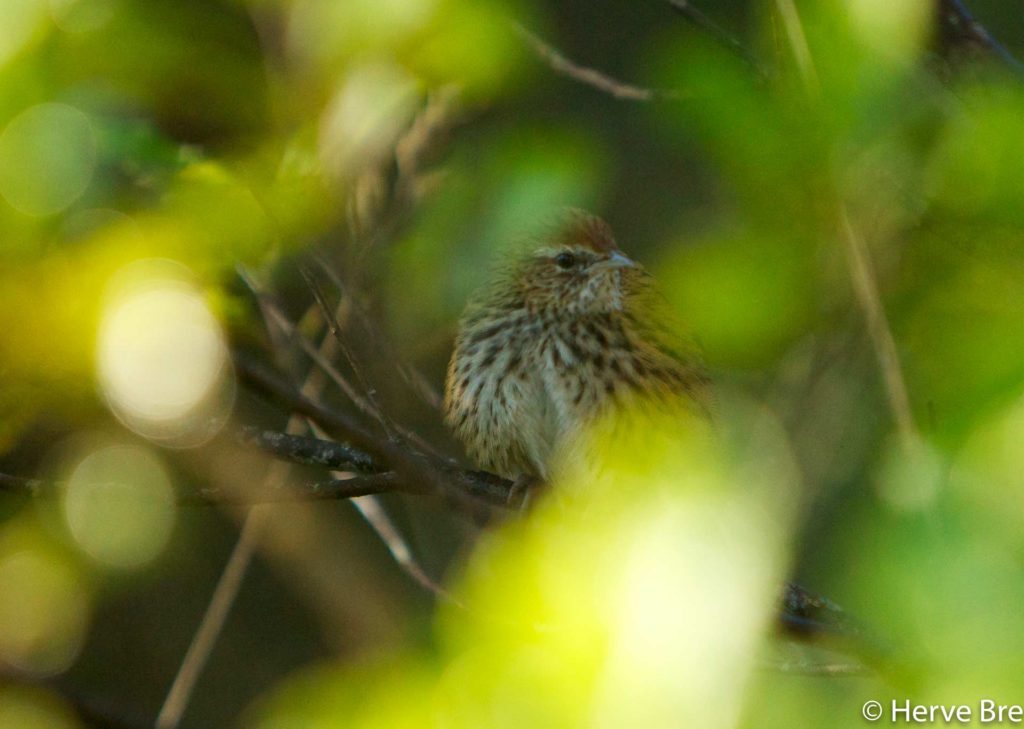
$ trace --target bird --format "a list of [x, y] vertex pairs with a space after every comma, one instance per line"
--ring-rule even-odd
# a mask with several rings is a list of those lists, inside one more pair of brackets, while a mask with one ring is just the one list
[[551, 481], [567, 454], [593, 424], [610, 414], [629, 408], [680, 408], [707, 418], [713, 408], [710, 384], [694, 344], [674, 326], [650, 272], [620, 250], [610, 226], [601, 218], [579, 210], [569, 210], [531, 249], [506, 261], [471, 299], [459, 323], [446, 378], [444, 412], [446, 423], [479, 468], [509, 479], [520, 488]]

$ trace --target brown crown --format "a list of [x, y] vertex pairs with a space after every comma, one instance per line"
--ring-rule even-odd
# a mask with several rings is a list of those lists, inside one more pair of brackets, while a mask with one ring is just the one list
[[607, 253], [618, 250], [611, 227], [602, 219], [594, 215], [578, 210], [570, 210], [560, 228], [559, 239], [560, 244], [588, 248], [599, 253]]

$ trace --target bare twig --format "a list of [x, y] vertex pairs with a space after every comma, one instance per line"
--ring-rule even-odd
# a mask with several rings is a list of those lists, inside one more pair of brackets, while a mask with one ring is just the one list
[[539, 58], [543, 61], [555, 72], [605, 93], [617, 99], [647, 102], [655, 100], [674, 100], [686, 98], [686, 94], [673, 90], [660, 90], [641, 87], [618, 80], [592, 68], [577, 63], [568, 58], [552, 46], [518, 23], [513, 23], [513, 27], [516, 32]]
[[[941, 40], [945, 47], [966, 46], [991, 55], [999, 60], [1013, 72], [1024, 75], [1024, 63], [1016, 57], [988, 31], [984, 25], [977, 21], [962, 0], [935, 0]], [[689, 0], [668, 0], [669, 4], [682, 16], [753, 67], [763, 77], [767, 77], [768, 73], [756, 57], [738, 38], [709, 17]], [[786, 31], [792, 41], [792, 21], [797, 10], [791, 1], [778, 4]], [[803, 55], [798, 45], [793, 51]]]
[[[309, 343], [303, 344], [302, 337], [293, 326], [292, 330], [304, 350], [313, 357], [326, 373], [334, 379], [361, 409], [375, 419], [392, 439], [400, 438], [405, 441], [413, 443], [420, 451], [438, 455], [433, 447], [415, 433], [389, 418], [377, 399], [376, 392], [362, 372], [362, 368], [346, 342], [341, 328], [313, 272], [307, 266], [301, 266], [300, 271], [329, 326], [330, 331], [337, 341], [337, 345], [355, 376], [362, 391], [366, 393], [365, 399], [354, 392], [351, 387], [329, 363], [324, 363], [322, 357], [318, 357]], [[338, 307], [344, 306], [344, 297]]]
[[[410, 208], [423, 197], [429, 186], [423, 182], [420, 168], [435, 143], [452, 125], [461, 96], [461, 90], [453, 84], [429, 92], [424, 107], [395, 145], [393, 157], [394, 173], [392, 187], [386, 191], [385, 176], [380, 168], [368, 170], [357, 182], [349, 201], [348, 223], [351, 242], [356, 249], [370, 250], [396, 229]], [[411, 549], [378, 500], [370, 496], [351, 499], [352, 503], [385, 545], [400, 568], [419, 584], [440, 598], [456, 602], [442, 587], [429, 577], [416, 560]], [[349, 293], [338, 272], [328, 266], [319, 254], [314, 258], [337, 288], [341, 299], [338, 307], [345, 306], [348, 313], [356, 313], [369, 342], [382, 354], [378, 361], [389, 362], [416, 395], [438, 410], [440, 402], [438, 397], [416, 372], [405, 366], [377, 329], [370, 325], [368, 315], [361, 309], [358, 297]], [[376, 411], [376, 418], [390, 436], [398, 435], [438, 461], [443, 459], [429, 444], [387, 417], [345, 340], [343, 327], [336, 322], [331, 309], [311, 270], [304, 268], [302, 272], [344, 355]], [[309, 419], [309, 428], [320, 437], [324, 435], [315, 419]], [[351, 486], [351, 478], [344, 478], [344, 486]]]
[[890, 408], [893, 414], [904, 447], [911, 453], [916, 453], [921, 438], [911, 410], [910, 402], [895, 342], [886, 316], [865, 244], [852, 226], [846, 207], [842, 206], [840, 213], [841, 232], [844, 242], [855, 293], [865, 317], [868, 333], [872, 341], [883, 377]]
[[419, 370], [402, 360], [392, 343], [373, 326], [369, 315], [355, 298], [345, 293], [345, 285], [323, 255], [314, 255], [315, 259], [320, 269], [337, 289], [340, 295], [345, 297], [355, 320], [361, 327], [361, 334], [365, 336], [383, 360], [392, 363], [402, 380], [413, 394], [433, 410], [441, 410], [442, 398], [440, 394]]
[[[196, 684], [222, 631], [228, 615], [237, 598], [242, 582], [255, 553], [259, 539], [272, 514], [265, 506], [251, 509], [244, 517], [241, 532], [199, 625], [165, 699], [155, 723], [155, 729], [174, 729], [178, 726], [190, 700]], [[268, 492], [281, 492], [289, 478], [290, 466], [278, 461], [267, 473], [262, 490]], [[300, 394], [311, 399], [324, 385], [323, 377], [315, 370], [307, 375]], [[299, 434], [304, 426], [300, 415], [292, 414], [289, 418], [286, 430], [291, 435]], [[271, 322], [266, 321], [268, 328], [275, 329]]]
[[[353, 491], [364, 487], [377, 489], [368, 493], [400, 492], [409, 494], [438, 495], [418, 485], [404, 482], [369, 455], [351, 446], [328, 440], [315, 419], [310, 421], [312, 429], [321, 433], [320, 439], [268, 431], [244, 431], [243, 439], [256, 445], [274, 457], [296, 463], [364, 471], [384, 478], [375, 481], [367, 478], [360, 482], [349, 473], [337, 476], [339, 481], [295, 486], [274, 499], [285, 499], [289, 493], [292, 500], [346, 498], [362, 495]], [[490, 506], [501, 507], [514, 506], [513, 482], [491, 473], [461, 469], [449, 462], [437, 465], [452, 488], [462, 492], [467, 498], [478, 499]], [[217, 501], [217, 493], [207, 490], [202, 493], [211, 501]], [[252, 494], [254, 503], [260, 499], [260, 492]], [[346, 493], [346, 484], [350, 484], [353, 493]]]
[[[238, 271], [240, 277], [260, 303], [264, 316], [290, 340], [298, 344], [302, 350], [324, 374], [328, 376], [357, 407], [360, 411], [380, 422], [382, 417], [377, 409], [352, 386], [348, 381], [334, 366], [320, 348], [303, 335], [295, 325], [285, 315], [281, 306], [268, 294], [261, 291], [253, 280], [250, 274], [240, 267]], [[334, 315], [330, 314], [326, 321], [328, 328], [337, 340], [338, 324]], [[315, 305], [326, 311], [326, 306], [318, 298]], [[313, 294], [320, 293], [318, 289]]]
[[[908, 453], [915, 454], [920, 440], [919, 432], [912, 414], [907, 390], [894, 338], [889, 325], [865, 244], [852, 225], [845, 202], [839, 201], [838, 212], [840, 233], [846, 252], [855, 296], [864, 314], [869, 334], [879, 362], [890, 407], [902, 442]], [[819, 80], [799, 14], [793, 0], [776, 0], [776, 6], [783, 22], [789, 43], [808, 96], [818, 101], [820, 93]]]
[[[377, 422], [384, 430], [389, 440], [394, 441], [402, 440], [414, 444], [420, 451], [437, 455], [433, 448], [415, 433], [388, 418], [373, 398], [372, 391], [367, 383], [359, 374], [351, 354], [346, 353], [346, 357], [360, 379], [360, 386], [368, 393], [365, 398], [332, 363], [322, 350], [301, 333], [298, 327], [285, 316], [282, 309], [271, 296], [259, 290], [249, 276], [243, 273], [243, 279], [260, 301], [265, 315], [283, 332], [290, 341], [294, 342], [331, 381], [338, 386], [350, 401], [362, 412]], [[345, 349], [337, 320], [331, 315], [329, 324], [336, 346]], [[318, 298], [315, 306], [326, 308], [326, 302]], [[303, 413], [311, 417], [318, 417], [310, 413]]]
[[430, 153], [451, 127], [458, 114], [462, 93], [460, 88], [452, 83], [429, 92], [424, 109], [414, 118], [409, 128], [396, 143], [394, 155], [395, 164], [398, 174], [394, 197], [406, 203], [414, 203], [419, 200], [423, 174], [421, 168]]
[[366, 453], [371, 457], [382, 460], [386, 458], [386, 453], [381, 447], [380, 439], [372, 434], [347, 413], [331, 409], [307, 396], [265, 365], [241, 353], [236, 351], [233, 358], [236, 374], [240, 380], [249, 384], [264, 394], [275, 398], [292, 412], [312, 418], [332, 435], [348, 442]]
[[[349, 445], [328, 440], [317, 419], [311, 418], [310, 427], [321, 436], [314, 438], [271, 431], [243, 430], [242, 441], [255, 445], [276, 458], [296, 463], [346, 469], [346, 474], [338, 474], [334, 480], [295, 485], [279, 492], [256, 491], [247, 493], [243, 500], [247, 503], [258, 503], [262, 501], [343, 499], [378, 493], [396, 493], [442, 496], [454, 490], [467, 499], [476, 500], [489, 507], [502, 508], [518, 507], [513, 482], [491, 473], [461, 469], [449, 462], [436, 465], [449, 486], [441, 495], [417, 481], [409, 481], [386, 469], [380, 460]], [[199, 503], [221, 503], [229, 500], [228, 496], [219, 491], [204, 488], [194, 500]], [[353, 476], [348, 470], [368, 472]], [[420, 453], [411, 457], [422, 457]]]
[[236, 370], [240, 377], [282, 402], [293, 412], [300, 413], [313, 419], [329, 433], [347, 440], [381, 462], [389, 464], [411, 488], [421, 489], [449, 499], [453, 505], [471, 515], [479, 516], [482, 501], [471, 493], [476, 483], [472, 478], [467, 482], [452, 478], [451, 465], [374, 437], [352, 421], [346, 414], [334, 411], [312, 401], [278, 376], [247, 358], [236, 354]]
[[814, 676], [826, 678], [831, 677], [856, 677], [869, 675], [873, 672], [867, 667], [858, 663], [818, 663], [807, 661], [782, 661], [764, 660], [759, 663], [760, 669], [804, 676]]
[[[395, 525], [378, 499], [366, 497], [353, 498], [351, 502], [373, 529], [385, 545], [398, 566], [419, 585], [439, 598], [456, 605], [463, 606], [450, 592], [429, 576], [415, 557], [411, 548]], [[310, 427], [320, 438], [324, 435], [314, 422], [309, 422]], [[340, 473], [334, 472], [335, 477], [341, 477]]]
[[782, 21], [799, 72], [806, 89], [812, 96], [817, 97], [820, 91], [819, 81], [808, 42], [796, 7], [793, 0], [776, 0], [776, 6]]
[[428, 575], [413, 554], [408, 544], [383, 508], [379, 500], [371, 498], [354, 498], [352, 503], [379, 536], [398, 566], [418, 584], [433, 595], [447, 602], [461, 606], [461, 602], [439, 583]]
[[347, 476], [320, 481], [258, 488], [244, 494], [231, 490], [204, 488], [194, 495], [185, 495], [181, 502], [185, 504], [210, 505], [246, 505], [253, 506], [271, 503], [290, 503], [308, 501], [328, 501], [353, 499], [370, 495], [389, 493], [424, 494], [422, 490], [406, 485], [392, 470], [378, 473]]
[[739, 39], [713, 20], [688, 0], [668, 0], [669, 4], [682, 16], [699, 29], [707, 33], [719, 43], [745, 61], [760, 75], [764, 77], [768, 75], [765, 69], [754, 55]]
[[[253, 509], [245, 520], [239, 538], [219, 579], [206, 611], [184, 657], [155, 722], [155, 729], [172, 729], [178, 726], [187, 707], [196, 683], [221, 632], [231, 608], [235, 602], [268, 512]], [[284, 477], [287, 466], [279, 465], [268, 477], [268, 484]]]

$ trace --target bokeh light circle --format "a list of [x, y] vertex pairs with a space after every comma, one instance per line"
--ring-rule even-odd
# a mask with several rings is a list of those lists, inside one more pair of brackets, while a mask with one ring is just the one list
[[86, 190], [95, 171], [97, 153], [94, 130], [87, 116], [76, 108], [65, 104], [50, 103], [34, 106], [13, 119], [0, 135], [0, 194], [13, 208], [27, 215], [44, 216], [61, 212], [74, 203]]
[[213, 436], [228, 417], [234, 393], [225, 339], [217, 321], [184, 267], [169, 261], [147, 260], [135, 262], [121, 271], [112, 283], [98, 335], [97, 362], [99, 381], [111, 409], [127, 426], [145, 437], [173, 446], [193, 446]]
[[44, 0], [3, 0], [3, 13], [0, 25], [0, 67], [27, 47], [39, 36], [46, 20], [46, 9]]
[[92, 452], [80, 461], [66, 485], [63, 504], [65, 517], [70, 533], [83, 551], [99, 563], [116, 568], [136, 568], [152, 560], [160, 553], [170, 537], [176, 514], [171, 481], [161, 462], [154, 455], [139, 447], [115, 445]]
[[12, 684], [0, 687], [0, 727], [22, 729], [80, 729], [82, 726], [71, 709], [53, 694], [39, 687]]
[[115, 0], [49, 0], [49, 8], [52, 19], [61, 30], [68, 33], [87, 33], [99, 30], [106, 26], [115, 16], [118, 8]]
[[0, 662], [14, 666], [24, 672], [40, 675], [49, 675], [63, 671], [72, 663], [82, 645], [89, 612], [89, 602], [79, 577], [67, 562], [41, 549], [27, 546], [0, 550], [0, 626]]

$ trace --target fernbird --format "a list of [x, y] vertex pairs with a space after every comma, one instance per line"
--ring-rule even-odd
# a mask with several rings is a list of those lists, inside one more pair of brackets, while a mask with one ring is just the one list
[[619, 407], [682, 406], [704, 414], [710, 406], [708, 382], [691, 345], [671, 330], [649, 273], [619, 250], [609, 226], [600, 218], [574, 210], [535, 250], [507, 263], [471, 301], [462, 317], [447, 375], [444, 407], [446, 421], [478, 467], [513, 480], [520, 486], [549, 481], [558, 462], [591, 424]]

